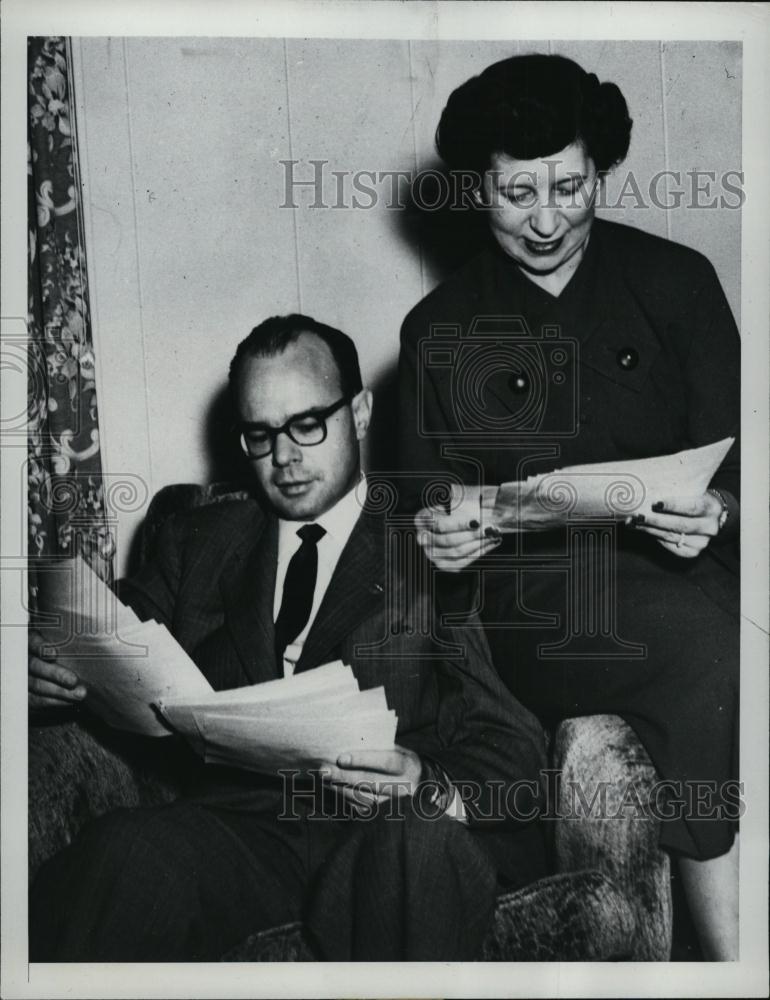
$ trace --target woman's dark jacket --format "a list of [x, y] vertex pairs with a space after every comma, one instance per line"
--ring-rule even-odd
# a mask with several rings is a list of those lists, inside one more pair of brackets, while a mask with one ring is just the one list
[[[408, 315], [403, 323], [399, 378], [399, 462], [408, 474], [401, 493], [413, 508], [441, 495], [423, 488], [443, 473], [470, 484], [499, 484], [567, 465], [669, 454], [735, 435], [736, 441], [711, 484], [739, 498], [740, 345], [738, 331], [711, 263], [696, 251], [626, 226], [596, 219], [583, 260], [558, 299], [532, 283], [495, 244], [486, 249], [426, 297]], [[618, 525], [612, 528], [611, 553], [596, 576], [596, 551], [564, 531], [509, 536], [488, 564], [452, 577], [470, 582], [500, 674], [519, 697], [547, 722], [570, 715], [615, 711], [633, 725], [663, 777], [684, 782], [729, 781], [736, 775], [738, 646], [737, 532], [727, 530], [695, 560], [670, 555], [650, 536]], [[686, 821], [663, 824], [663, 844], [704, 858], [724, 852], [733, 838], [730, 822]], [[591, 618], [594, 635], [575, 638], [575, 594], [582, 602], [583, 624]]]

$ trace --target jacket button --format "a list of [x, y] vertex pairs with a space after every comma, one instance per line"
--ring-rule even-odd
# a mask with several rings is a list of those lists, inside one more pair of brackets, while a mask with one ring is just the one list
[[623, 370], [630, 371], [636, 368], [639, 362], [639, 357], [638, 353], [635, 349], [628, 347], [624, 347], [619, 350], [616, 357], [618, 366]]
[[522, 371], [517, 371], [512, 374], [508, 380], [508, 386], [512, 393], [517, 394], [528, 392], [530, 383], [526, 373]]

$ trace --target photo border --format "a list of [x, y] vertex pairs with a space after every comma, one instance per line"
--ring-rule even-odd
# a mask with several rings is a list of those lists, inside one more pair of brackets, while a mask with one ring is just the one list
[[[748, 3], [616, 3], [348, 2], [313, 0], [308, 2], [171, 0], [160, 5], [141, 0], [116, 0], [109, 4], [85, 0], [58, 5], [48, 0], [4, 0], [2, 14], [2, 340], [11, 342], [26, 328], [26, 35], [223, 36], [247, 36], [444, 39], [675, 40], [736, 40], [743, 43], [743, 162], [747, 211], [743, 212], [741, 291], [744, 498], [742, 502], [741, 771], [748, 808], [741, 825], [741, 961], [737, 963], [555, 963], [329, 964], [28, 965], [26, 959], [27, 885], [26, 810], [26, 704], [24, 614], [19, 602], [25, 578], [7, 562], [26, 556], [26, 540], [17, 536], [27, 502], [14, 487], [26, 454], [23, 439], [2, 448], [2, 607], [4, 668], [0, 679], [2, 700], [2, 997], [22, 997], [493, 996], [767, 996], [768, 967], [767, 883], [768, 739], [767, 637], [768, 629], [768, 318], [770, 314], [770, 187], [766, 178], [770, 133], [766, 110], [770, 105], [770, 7]], [[25, 381], [3, 360], [2, 414], [26, 407]]]

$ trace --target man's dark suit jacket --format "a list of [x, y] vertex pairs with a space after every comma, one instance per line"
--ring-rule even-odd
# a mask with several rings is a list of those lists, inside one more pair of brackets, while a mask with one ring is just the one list
[[[338, 658], [351, 665], [362, 689], [384, 685], [387, 701], [398, 717], [397, 743], [438, 762], [454, 781], [474, 782], [482, 794], [466, 804], [470, 823], [482, 821], [515, 781], [537, 782], [544, 762], [544, 737], [538, 721], [509, 694], [495, 673], [482, 629], [440, 629], [426, 591], [410, 594], [403, 573], [394, 573], [387, 560], [385, 522], [382, 516], [363, 511], [344, 550], [303, 647], [297, 670], [311, 669]], [[274, 649], [273, 605], [277, 559], [278, 522], [251, 500], [217, 503], [169, 518], [161, 533], [156, 556], [136, 577], [119, 583], [119, 596], [145, 618], [151, 617], [165, 624], [217, 690], [234, 688], [280, 677]], [[231, 778], [243, 809], [273, 808], [275, 804], [275, 786], [256, 775], [207, 766], [207, 796], [229, 798]], [[516, 805], [526, 814], [532, 801], [523, 784]]]

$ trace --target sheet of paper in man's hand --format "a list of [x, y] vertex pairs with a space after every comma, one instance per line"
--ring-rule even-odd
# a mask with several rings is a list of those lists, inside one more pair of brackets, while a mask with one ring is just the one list
[[731, 437], [700, 448], [687, 450], [671, 455], [635, 460], [598, 463], [567, 467], [518, 482], [502, 484], [497, 492], [494, 507], [484, 520], [504, 532], [524, 530], [542, 530], [558, 526], [575, 517], [625, 517], [639, 513], [650, 513], [653, 502], [668, 497], [698, 497], [704, 492], [735, 440]]
[[140, 622], [132, 610], [124, 605], [82, 559], [63, 560], [53, 571], [45, 574], [40, 593], [40, 606], [51, 622], [40, 629], [45, 640], [56, 649], [58, 663], [73, 670], [87, 687], [87, 707], [115, 728], [152, 736], [170, 735], [171, 730], [154, 707], [161, 699], [175, 696], [204, 697], [212, 693], [212, 688], [199, 669], [163, 626], [154, 621]]
[[358, 749], [392, 749], [395, 743], [397, 720], [395, 712], [388, 709], [383, 687], [361, 691], [350, 667], [336, 661], [297, 675], [230, 691], [219, 691], [204, 699], [164, 699], [159, 707], [169, 723], [184, 734], [209, 763], [225, 764], [265, 773], [274, 773], [281, 768], [309, 769], [323, 761], [334, 760], [339, 754]]

